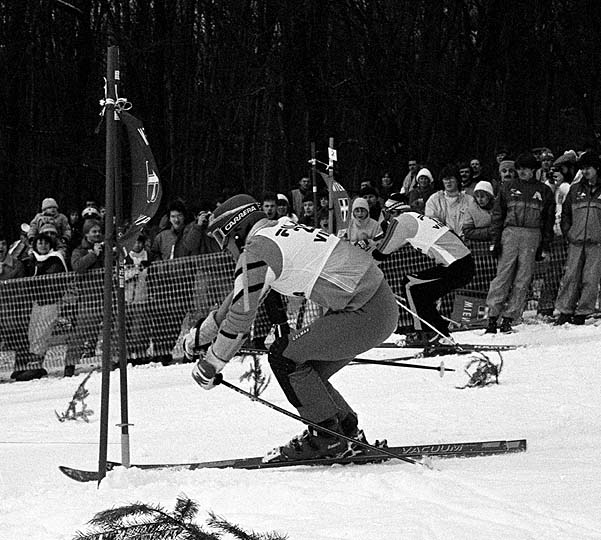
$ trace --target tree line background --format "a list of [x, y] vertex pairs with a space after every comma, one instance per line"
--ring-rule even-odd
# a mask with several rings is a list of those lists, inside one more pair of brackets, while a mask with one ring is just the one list
[[15, 236], [19, 223], [32, 219], [44, 197], [56, 197], [64, 213], [71, 207], [80, 208], [87, 197], [104, 200], [104, 129], [96, 133], [106, 70], [106, 50], [109, 43], [120, 46], [121, 95], [133, 103], [132, 113], [144, 122], [165, 191], [165, 202], [179, 195], [195, 205], [242, 189], [258, 195], [264, 190], [288, 191], [308, 172], [311, 141], [315, 141], [321, 161], [327, 161], [327, 139], [333, 136], [338, 150], [337, 177], [353, 191], [364, 177], [378, 179], [385, 170], [400, 180], [409, 157], [436, 169], [447, 161], [478, 156], [485, 164], [492, 162], [495, 147], [507, 146], [515, 152], [543, 144], [557, 151], [589, 145], [597, 141], [601, 35], [601, 2], [587, 0], [0, 0], [0, 223]]

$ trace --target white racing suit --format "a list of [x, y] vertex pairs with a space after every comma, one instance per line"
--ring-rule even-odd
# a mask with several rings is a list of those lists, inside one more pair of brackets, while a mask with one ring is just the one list
[[474, 262], [470, 251], [456, 234], [437, 220], [415, 212], [406, 212], [392, 218], [385, 234], [374, 253], [375, 259], [391, 254], [408, 243], [414, 248], [436, 262], [436, 266], [412, 275], [408, 274], [405, 279], [405, 293], [411, 309], [419, 317], [414, 317], [414, 326], [416, 330], [430, 331], [432, 329], [421, 321], [425, 321], [445, 336], [449, 335], [448, 324], [436, 308], [436, 301], [456, 288], [466, 285], [472, 279], [474, 271]]

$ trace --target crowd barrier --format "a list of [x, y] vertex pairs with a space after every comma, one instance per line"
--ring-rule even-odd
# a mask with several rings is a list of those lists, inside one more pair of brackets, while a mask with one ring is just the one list
[[[103, 273], [101, 269], [84, 274], [68, 273], [0, 281], [0, 376], [5, 379], [16, 368], [22, 368], [30, 360], [43, 357], [45, 369], [62, 373], [65, 364], [99, 364], [102, 349]], [[125, 276], [126, 324], [127, 359], [135, 361], [179, 359], [183, 356], [182, 337], [195, 322], [204, 317], [222, 301], [231, 289], [235, 264], [227, 252], [157, 262], [142, 270], [127, 267]], [[537, 264], [528, 296], [528, 309], [552, 309], [566, 258], [566, 249], [561, 238], [557, 238], [552, 245], [549, 260]], [[483, 299], [496, 270], [496, 261], [488, 252], [488, 243], [470, 243], [476, 262], [476, 273], [471, 283], [464, 289], [448, 295], [442, 300], [441, 311], [451, 317], [457, 296]], [[404, 276], [432, 266], [432, 260], [407, 246], [380, 265], [395, 294], [402, 295], [402, 281]], [[297, 329], [307, 325], [321, 313], [319, 306], [303, 299], [288, 300], [288, 314], [291, 327]], [[264, 310], [260, 310], [250, 337], [264, 338], [271, 329]], [[399, 325], [408, 325], [412, 321], [405, 311], [399, 310]], [[110, 342], [114, 348], [117, 340], [113, 338]]]

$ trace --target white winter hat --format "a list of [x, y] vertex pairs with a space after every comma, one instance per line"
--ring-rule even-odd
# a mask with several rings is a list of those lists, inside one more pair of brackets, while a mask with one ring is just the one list
[[352, 207], [353, 212], [356, 208], [363, 208], [369, 212], [369, 206], [367, 200], [362, 197], [357, 197], [354, 201]]
[[277, 202], [283, 201], [288, 205], [289, 205], [289, 201], [287, 197], [283, 194], [282, 193], [278, 193], [277, 196]]
[[491, 183], [487, 181], [480, 181], [478, 182], [477, 182], [474, 188], [474, 192], [479, 191], [483, 191], [488, 193], [492, 196], [494, 197], [494, 191], [493, 187]]
[[434, 180], [432, 175], [428, 168], [423, 168], [419, 170], [416, 176], [416, 180], [417, 179], [421, 176], [425, 176], [429, 178], [432, 183]]

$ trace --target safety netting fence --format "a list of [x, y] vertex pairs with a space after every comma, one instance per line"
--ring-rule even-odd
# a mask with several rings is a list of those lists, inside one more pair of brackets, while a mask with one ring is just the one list
[[[14, 369], [24, 369], [29, 362], [42, 361], [47, 371], [61, 371], [65, 365], [98, 364], [101, 358], [103, 315], [103, 269], [80, 274], [74, 272], [0, 281], [0, 376], [5, 379]], [[226, 297], [233, 283], [234, 262], [226, 252], [153, 263], [146, 268], [126, 267], [124, 283], [126, 344], [128, 360], [134, 363], [152, 361], [169, 362], [183, 358], [182, 339], [192, 325], [204, 317]], [[442, 312], [447, 316], [473, 323], [485, 316], [482, 310], [489, 284], [496, 272], [496, 261], [488, 252], [488, 243], [471, 243], [476, 263], [476, 275], [467, 287], [446, 296], [441, 303]], [[552, 310], [566, 258], [566, 249], [561, 237], [553, 242], [549, 260], [537, 264], [529, 292], [527, 309]], [[433, 261], [407, 246], [380, 265], [394, 292], [402, 298], [404, 276], [430, 267]], [[302, 298], [287, 299], [289, 322], [292, 328], [299, 329], [311, 323], [322, 312], [320, 307]], [[257, 342], [269, 341], [270, 325], [264, 310], [260, 309], [250, 337]], [[112, 358], [117, 358], [116, 320], [114, 315], [111, 342]], [[404, 310], [399, 309], [399, 326], [409, 325], [412, 319]], [[115, 316], [117, 304], [115, 291], [112, 304]], [[466, 306], [474, 308], [468, 318]], [[458, 306], [458, 298], [465, 303]]]

